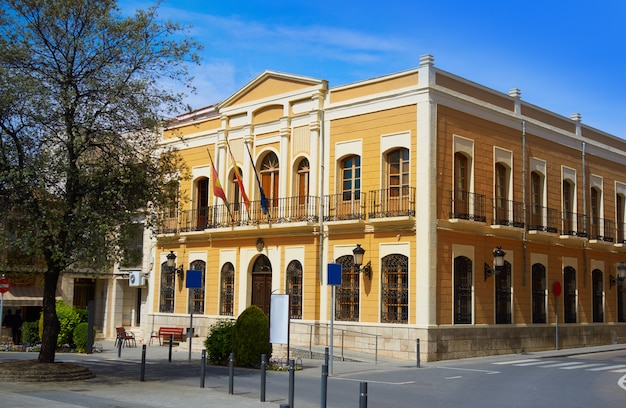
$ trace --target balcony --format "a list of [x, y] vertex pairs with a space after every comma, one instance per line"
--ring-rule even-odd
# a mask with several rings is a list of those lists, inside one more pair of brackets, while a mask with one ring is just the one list
[[615, 232], [614, 221], [605, 219], [591, 217], [589, 220], [589, 239], [591, 240], [607, 242], [611, 243], [615, 241]]
[[556, 209], [535, 205], [531, 205], [528, 210], [529, 231], [553, 233], [557, 233], [559, 225], [560, 219], [559, 211]]
[[483, 195], [461, 190], [449, 191], [451, 206], [451, 210], [449, 214], [449, 219], [455, 219], [473, 221], [482, 223], [486, 222], [485, 207], [485, 196]]
[[505, 200], [496, 198], [493, 208], [493, 213], [491, 222], [492, 226], [506, 226], [518, 228], [524, 228], [525, 225], [524, 220], [524, 207], [523, 203], [509, 200]]
[[561, 225], [560, 236], [565, 236], [588, 237], [585, 229], [586, 225], [586, 218], [585, 214], [574, 213], [568, 211], [564, 211], [561, 215]]
[[415, 216], [416, 212], [415, 193], [415, 188], [406, 186], [371, 191], [369, 192], [368, 209], [368, 217], [371, 219], [378, 218], [401, 217], [410, 217]]
[[338, 194], [324, 196], [324, 213], [323, 218], [325, 222], [355, 220], [364, 220], [366, 214], [364, 205], [366, 201], [366, 193], [358, 192], [349, 192]]

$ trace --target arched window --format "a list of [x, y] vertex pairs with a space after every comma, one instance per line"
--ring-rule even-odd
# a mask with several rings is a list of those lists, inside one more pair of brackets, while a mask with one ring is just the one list
[[456, 152], [454, 156], [454, 181], [453, 200], [454, 198], [453, 218], [468, 219], [470, 215], [469, 197], [470, 189], [469, 181], [470, 179], [470, 170], [468, 164], [468, 159], [466, 155], [460, 152]]
[[409, 311], [408, 296], [409, 279], [408, 268], [408, 257], [397, 254], [393, 254], [384, 257], [382, 260], [382, 300], [381, 304], [382, 308], [381, 315], [382, 322], [387, 323], [408, 323], [408, 315]]
[[563, 235], [575, 235], [574, 216], [573, 211], [574, 191], [574, 187], [572, 182], [568, 180], [563, 180], [562, 185], [562, 203], [563, 207], [562, 222], [562, 231]]
[[167, 266], [167, 261], [161, 264], [160, 298], [159, 307], [159, 312], [164, 313], [174, 313], [175, 289], [175, 278], [176, 274], [174, 269]]
[[592, 272], [592, 294], [593, 318], [593, 322], [604, 322], [604, 312], [603, 314], [604, 305], [603, 298], [604, 298], [603, 275], [602, 271], [595, 269]]
[[494, 187], [495, 211], [495, 224], [504, 225], [509, 225], [511, 220], [509, 212], [509, 182], [508, 180], [509, 176], [508, 167], [502, 163], [496, 163], [495, 168], [495, 175], [494, 179], [495, 183]]
[[196, 216], [194, 217], [195, 221], [195, 225], [193, 226], [193, 230], [203, 230], [207, 228], [208, 222], [208, 215], [209, 193], [209, 179], [205, 177], [196, 180], [196, 209], [195, 207]]
[[617, 243], [626, 243], [625, 234], [626, 223], [625, 222], [625, 200], [623, 194], [616, 194], [616, 211], [617, 233]]
[[472, 262], [469, 258], [462, 256], [457, 256], [454, 261], [454, 324], [472, 324]]
[[342, 265], [342, 285], [336, 288], [335, 309], [335, 316], [336, 320], [347, 321], [359, 321], [360, 282], [360, 273], [355, 269], [353, 261], [353, 255], [339, 257], [335, 262]]
[[590, 193], [590, 211], [591, 211], [589, 223], [590, 225], [590, 239], [603, 239], [603, 234], [600, 222], [601, 191], [598, 187], [592, 187]]
[[537, 263], [532, 265], [532, 322], [536, 324], [545, 323], [547, 322], [546, 307], [546, 269], [544, 265]]
[[529, 230], [547, 231], [547, 227], [544, 214], [543, 191], [543, 178], [542, 174], [536, 171], [531, 171], [530, 212], [530, 223]]
[[242, 174], [241, 169], [239, 167], [232, 169], [232, 175], [230, 179], [231, 183], [230, 193], [229, 200], [232, 204], [232, 208], [234, 212], [240, 211], [241, 207], [242, 196], [240, 188], [238, 181], [236, 171], [241, 176]]
[[270, 200], [269, 207], [278, 207], [279, 189], [279, 160], [275, 153], [269, 152], [264, 157], [260, 167], [260, 174], [262, 187], [265, 195]]
[[408, 215], [410, 208], [409, 204], [410, 194], [410, 173], [409, 150], [404, 148], [394, 150], [387, 154], [387, 182], [388, 191], [386, 195], [387, 199], [381, 199], [381, 211], [388, 216], [397, 216]]
[[360, 200], [361, 176], [361, 157], [356, 155], [350, 156], [342, 160], [341, 165], [341, 179], [342, 185], [341, 192], [343, 201], [349, 201]]
[[297, 185], [296, 185], [298, 197], [298, 204], [302, 205], [307, 203], [310, 192], [309, 191], [309, 180], [310, 168], [308, 159], [302, 158], [299, 162], [297, 168]]
[[564, 269], [563, 280], [564, 284], [563, 290], [564, 312], [564, 323], [576, 323], [577, 319], [577, 295], [576, 276], [576, 272], [574, 268], [568, 266]]
[[203, 261], [197, 260], [192, 262], [190, 266], [192, 270], [198, 270], [202, 271], [201, 286], [200, 288], [191, 288], [189, 291], [189, 300], [188, 313], [202, 314], [204, 313], [205, 299], [205, 279], [206, 263]]
[[220, 283], [220, 315], [225, 316], [234, 316], [235, 286], [235, 272], [233, 264], [228, 262], [222, 266], [220, 276], [221, 274]]
[[302, 291], [303, 287], [302, 282], [303, 275], [302, 268], [302, 264], [298, 261], [295, 260], [290, 262], [287, 268], [286, 275], [287, 280], [286, 285], [287, 292], [290, 296], [290, 318], [295, 319], [302, 319]]
[[511, 264], [506, 260], [502, 270], [499, 274], [495, 275], [495, 285], [496, 307], [496, 324], [512, 324], [511, 287], [512, 280], [511, 277]]

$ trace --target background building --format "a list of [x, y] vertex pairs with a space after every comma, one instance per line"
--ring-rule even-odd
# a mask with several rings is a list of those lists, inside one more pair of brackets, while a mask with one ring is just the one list
[[[342, 285], [336, 289], [334, 325], [345, 346], [415, 360], [415, 341], [420, 338], [423, 361], [554, 348], [558, 310], [560, 348], [621, 342], [626, 334], [623, 286], [617, 267], [626, 259], [624, 218], [626, 191], [626, 141], [583, 125], [580, 114], [565, 118], [523, 101], [517, 88], [503, 94], [435, 68], [432, 56], [423, 55], [418, 68], [331, 89], [324, 80], [267, 71], [221, 103], [179, 117], [164, 131], [163, 146], [178, 148], [186, 164], [184, 181], [176, 188], [179, 199], [164, 211], [149, 279], [146, 319], [140, 319], [144, 338], [161, 326], [189, 327], [191, 314], [196, 333], [203, 338], [217, 319], [234, 318], [252, 303], [268, 312], [271, 293], [290, 293], [291, 344], [327, 344], [331, 309], [331, 287], [326, 284], [328, 263], [342, 264]], [[187, 289], [185, 283], [186, 270], [201, 270], [202, 288]], [[353, 253], [358, 243], [365, 251], [362, 265], [354, 266]], [[167, 267], [167, 256], [174, 257], [177, 268]], [[562, 290], [558, 297], [552, 292], [556, 281]]]

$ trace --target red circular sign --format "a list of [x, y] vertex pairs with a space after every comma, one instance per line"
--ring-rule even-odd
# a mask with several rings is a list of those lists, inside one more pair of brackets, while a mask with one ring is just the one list
[[9, 291], [10, 287], [10, 283], [8, 279], [0, 279], [0, 293], [5, 293]]
[[556, 281], [555, 281], [553, 285], [553, 292], [556, 297], [560, 296], [562, 288], [560, 282]]

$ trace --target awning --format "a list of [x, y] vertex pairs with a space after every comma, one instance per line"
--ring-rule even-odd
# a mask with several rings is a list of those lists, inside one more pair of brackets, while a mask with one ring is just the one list
[[[32, 286], [11, 286], [8, 292], [4, 293], [3, 300], [3, 307], [16, 306], [42, 306], [43, 300], [43, 288]], [[57, 300], [63, 299], [57, 293]]]

